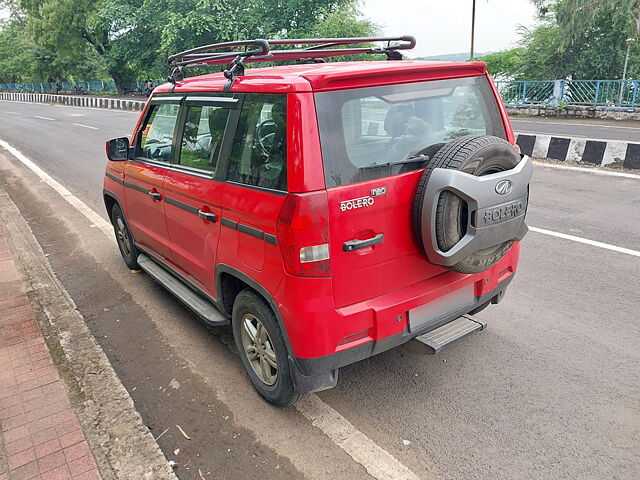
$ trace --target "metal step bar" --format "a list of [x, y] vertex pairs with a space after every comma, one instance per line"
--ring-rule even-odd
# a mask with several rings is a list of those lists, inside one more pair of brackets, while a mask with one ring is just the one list
[[146, 254], [140, 254], [137, 260], [141, 269], [172, 293], [183, 303], [196, 313], [206, 324], [213, 326], [218, 326], [227, 325], [228, 321], [209, 300], [206, 299], [189, 287], [177, 277]]
[[422, 350], [422, 353], [433, 355], [439, 352], [447, 345], [476, 331], [480, 331], [486, 328], [486, 322], [467, 314], [460, 317], [425, 334], [416, 337], [411, 342], [418, 342], [418, 345], [414, 344], [410, 351]]

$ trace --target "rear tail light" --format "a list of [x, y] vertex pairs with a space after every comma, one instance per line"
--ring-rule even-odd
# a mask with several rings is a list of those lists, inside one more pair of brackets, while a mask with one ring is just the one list
[[281, 209], [277, 223], [277, 237], [287, 272], [293, 275], [312, 277], [327, 277], [331, 275], [331, 268], [329, 250], [328, 215], [327, 195], [325, 190], [302, 194], [288, 194]]

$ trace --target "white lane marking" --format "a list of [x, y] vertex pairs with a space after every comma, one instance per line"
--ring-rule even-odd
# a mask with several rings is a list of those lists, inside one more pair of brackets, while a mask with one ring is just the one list
[[5, 111], [6, 114], [19, 115], [21, 114], [18, 112], [9, 111]]
[[[300, 413], [307, 418], [336, 444], [348, 454], [357, 462], [364, 466], [371, 476], [379, 480], [420, 480], [417, 476], [390, 454], [380, 447], [358, 430], [340, 414], [324, 402], [316, 394], [310, 394], [298, 402], [295, 406]], [[19, 151], [1, 139], [0, 146], [4, 148], [50, 186], [106, 235], [115, 242], [112, 225], [101, 217], [43, 170]]]
[[579, 126], [583, 126], [604, 128], [627, 129], [636, 130], [640, 130], [640, 127], [619, 126], [615, 125], [606, 125], [594, 124], [578, 123], [556, 122], [539, 121], [531, 120], [522, 120], [515, 118], [510, 120], [514, 123], [520, 123], [518, 122], [527, 123], [533, 123], [541, 125], [558, 125]]
[[30, 169], [44, 182], [54, 189], [65, 200], [82, 213], [93, 225], [99, 229], [115, 242], [115, 239], [112, 225], [101, 217], [83, 202], [72, 194], [72, 193], [19, 151], [3, 140], [0, 140], [0, 146], [7, 150], [17, 159]]
[[73, 125], [81, 127], [86, 128], [97, 130], [99, 129], [99, 128], [92, 126], [87, 125], [78, 123], [73, 123]]
[[549, 163], [538, 161], [534, 161], [533, 163], [538, 166], [546, 168], [553, 168], [563, 170], [576, 171], [584, 173], [599, 175], [604, 176], [609, 176], [626, 178], [633, 179], [640, 179], [640, 174], [635, 174], [623, 172], [618, 172], [600, 169], [601, 168], [591, 168], [576, 166], [564, 165]]
[[380, 480], [420, 480], [416, 475], [389, 453], [380, 447], [358, 430], [345, 418], [314, 394], [310, 394], [299, 400], [294, 406], [302, 415], [311, 420], [312, 424], [318, 428], [331, 439], [331, 441], [342, 449], [358, 463], [364, 466], [368, 473], [373, 477]]
[[55, 119], [48, 117], [41, 116], [35, 115], [34, 114], [34, 118], [42, 119], [43, 120], [54, 121]]
[[576, 242], [609, 250], [633, 256], [640, 257], [640, 251], [630, 249], [609, 244], [580, 237], [531, 226], [529, 226], [529, 230], [538, 233], [553, 236], [559, 238]]

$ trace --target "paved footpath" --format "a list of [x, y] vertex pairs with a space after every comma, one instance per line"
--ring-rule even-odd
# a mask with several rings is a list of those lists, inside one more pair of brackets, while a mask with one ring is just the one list
[[101, 479], [95, 461], [75, 412], [72, 407], [65, 387], [52, 360], [49, 350], [37, 323], [11, 251], [0, 228], [0, 480], [40, 479], [45, 480], [88, 480]]

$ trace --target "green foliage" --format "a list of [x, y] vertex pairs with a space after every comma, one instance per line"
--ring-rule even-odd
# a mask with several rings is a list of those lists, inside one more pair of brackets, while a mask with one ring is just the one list
[[[372, 34], [375, 29], [371, 23], [361, 18], [357, 7], [358, 0], [71, 0], [0, 0], [0, 6], [10, 7], [15, 17], [22, 17], [21, 38], [25, 43], [20, 52], [4, 63], [15, 78], [58, 78], [84, 75], [84, 79], [101, 79], [106, 75], [113, 78], [120, 92], [134, 78], [162, 78], [167, 74], [166, 59], [170, 55], [196, 46], [242, 38], [294, 37], [299, 36], [363, 36]], [[36, 52], [52, 56], [48, 64], [51, 71], [44, 73], [35, 68]], [[2, 42], [4, 29], [0, 34], [0, 46]]]
[[[560, 79], [572, 75], [577, 79], [620, 79], [627, 49], [626, 39], [633, 36], [636, 30], [634, 11], [640, 0], [533, 0], [539, 11], [540, 25], [530, 30], [523, 30], [519, 48], [488, 55], [479, 59], [487, 62], [490, 73], [501, 77], [522, 80]], [[640, 78], [640, 44], [630, 49], [628, 78]]]
[[518, 47], [512, 49], [493, 53], [479, 57], [474, 60], [486, 62], [489, 73], [496, 79], [504, 78], [517, 78], [521, 76], [525, 67], [524, 62], [525, 47]]

